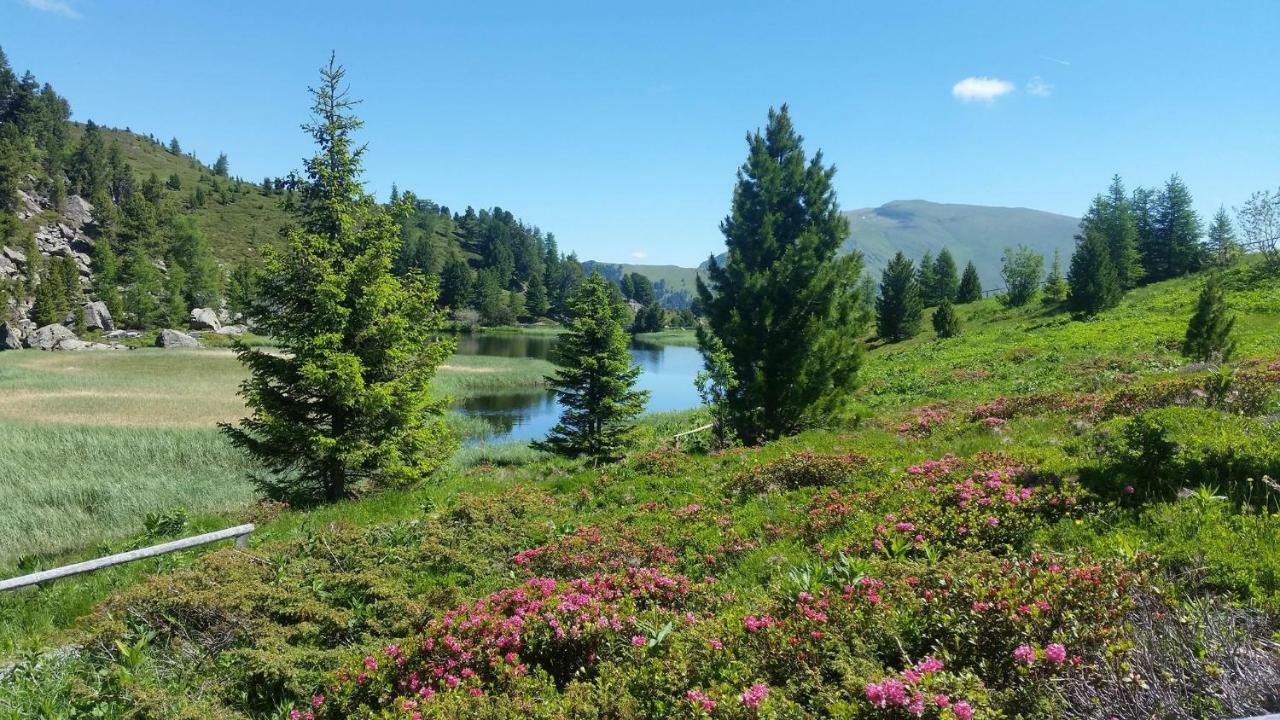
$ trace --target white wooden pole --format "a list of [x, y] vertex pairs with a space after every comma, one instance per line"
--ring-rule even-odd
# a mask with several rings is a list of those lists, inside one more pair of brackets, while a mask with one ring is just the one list
[[202, 545], [226, 539], [235, 538], [238, 547], [247, 547], [248, 535], [256, 529], [253, 523], [238, 526], [113, 555], [0, 581], [0, 592], [24, 587], [59, 578], [88, 572], [99, 569]]

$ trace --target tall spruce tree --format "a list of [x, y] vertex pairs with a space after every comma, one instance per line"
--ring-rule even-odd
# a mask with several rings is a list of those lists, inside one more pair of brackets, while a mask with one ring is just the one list
[[917, 279], [922, 301], [926, 307], [935, 306], [938, 302], [936, 277], [934, 271], [934, 258], [932, 252], [926, 251], [916, 267]]
[[974, 265], [971, 260], [966, 265], [956, 292], [956, 303], [963, 304], [974, 302], [981, 299], [983, 291], [980, 278]]
[[633, 389], [641, 368], [632, 364], [628, 336], [623, 327], [621, 307], [611, 297], [609, 284], [597, 271], [576, 289], [570, 300], [571, 319], [567, 333], [560, 336], [555, 348], [556, 374], [546, 379], [564, 408], [559, 422], [546, 439], [532, 443], [535, 448], [572, 457], [587, 457], [596, 462], [617, 460], [634, 427], [631, 421], [643, 411], [649, 392]]
[[769, 110], [767, 130], [748, 135], [749, 155], [738, 174], [731, 211], [721, 225], [728, 250], [723, 266], [712, 257], [705, 278], [697, 279], [698, 301], [707, 323], [699, 329], [699, 345], [705, 359], [710, 359], [712, 334], [718, 338], [731, 359], [738, 385], [728, 391], [727, 404], [734, 431], [744, 443], [753, 444], [827, 422], [847, 407], [861, 361], [863, 328], [858, 309], [858, 281], [862, 263], [861, 254], [837, 255], [848, 234], [848, 223], [841, 213], [832, 184], [835, 169], [824, 165], [821, 151], [808, 159], [785, 104], [780, 111]]
[[887, 342], [896, 342], [914, 337], [920, 330], [924, 306], [912, 261], [899, 250], [882, 273], [879, 296], [876, 302], [876, 322], [878, 337]]
[[1207, 231], [1207, 249], [1213, 264], [1219, 267], [1229, 266], [1239, 259], [1242, 253], [1241, 247], [1237, 241], [1232, 223], [1225, 209], [1220, 207], [1216, 213]]
[[1207, 279], [1198, 298], [1195, 311], [1188, 324], [1181, 350], [1184, 357], [1199, 361], [1226, 361], [1233, 355], [1236, 343], [1232, 336], [1236, 317], [1230, 315], [1224, 291], [1216, 274], [1211, 274]]
[[95, 243], [92, 254], [93, 290], [97, 298], [105, 304], [113, 319], [123, 323], [124, 315], [123, 304], [119, 289], [120, 277], [119, 262], [113, 250], [110, 238], [103, 234]]
[[1146, 279], [1153, 282], [1180, 276], [1200, 269], [1204, 258], [1201, 243], [1201, 222], [1193, 207], [1190, 190], [1176, 173], [1168, 181], [1155, 200], [1151, 235], [1142, 256]]
[[1122, 180], [1118, 174], [1113, 177], [1103, 204], [1102, 227], [1119, 283], [1123, 290], [1131, 289], [1137, 285], [1142, 276], [1143, 270], [1138, 248], [1138, 229], [1136, 219]]
[[1110, 249], [1101, 229], [1087, 229], [1079, 240], [1072, 257], [1068, 278], [1069, 292], [1067, 298], [1068, 308], [1077, 317], [1084, 318], [1113, 307], [1119, 303], [1122, 291], [1111, 257]]
[[363, 148], [353, 145], [352, 134], [362, 126], [344, 83], [345, 70], [331, 57], [313, 94], [312, 120], [304, 127], [317, 144], [317, 153], [306, 162], [297, 227], [291, 229], [286, 249], [268, 254], [258, 287], [257, 322], [280, 343], [279, 352], [262, 352], [237, 343], [237, 355], [251, 372], [241, 391], [252, 414], [237, 425], [222, 425], [232, 442], [265, 466], [272, 474], [258, 482], [266, 493], [299, 501], [336, 501], [355, 492], [413, 483], [437, 471], [452, 455], [457, 441], [444, 421], [445, 401], [431, 397], [430, 384], [437, 370], [453, 351], [454, 341], [442, 335], [444, 315], [436, 306], [436, 288], [419, 274], [393, 275], [392, 264], [400, 243], [400, 230], [391, 214], [363, 190], [360, 181]]
[[934, 296], [938, 302], [955, 300], [959, 281], [957, 268], [954, 258], [947, 247], [943, 247], [934, 261], [933, 279], [934, 283]]

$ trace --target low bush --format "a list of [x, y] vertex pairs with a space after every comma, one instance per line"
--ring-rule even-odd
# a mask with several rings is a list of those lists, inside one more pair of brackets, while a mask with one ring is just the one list
[[1101, 477], [1094, 480], [1114, 493], [1120, 480], [1128, 480], [1139, 497], [1171, 499], [1182, 489], [1203, 486], [1224, 492], [1236, 502], [1269, 509], [1280, 507], [1280, 489], [1268, 478], [1280, 478], [1280, 429], [1258, 420], [1202, 408], [1169, 407], [1145, 412], [1134, 417], [1105, 423], [1097, 429], [1098, 446], [1103, 460]]
[[792, 454], [749, 469], [733, 478], [728, 484], [730, 494], [744, 495], [784, 491], [808, 487], [841, 485], [857, 474], [867, 472], [870, 468], [868, 457], [854, 453], [839, 455], [826, 455], [806, 451]]

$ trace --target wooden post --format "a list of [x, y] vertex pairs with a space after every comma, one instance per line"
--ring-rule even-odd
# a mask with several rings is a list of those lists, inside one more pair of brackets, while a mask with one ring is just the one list
[[253, 523], [238, 526], [113, 555], [0, 581], [0, 592], [28, 586], [55, 579], [88, 572], [99, 569], [194, 547], [226, 539], [235, 538], [237, 547], [247, 547], [248, 535], [256, 529]]

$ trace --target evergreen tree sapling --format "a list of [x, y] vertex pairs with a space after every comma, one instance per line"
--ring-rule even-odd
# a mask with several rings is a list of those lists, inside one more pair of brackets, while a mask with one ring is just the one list
[[1229, 360], [1234, 353], [1236, 343], [1233, 337], [1235, 317], [1230, 315], [1224, 291], [1219, 278], [1215, 274], [1208, 277], [1198, 298], [1195, 311], [1189, 322], [1181, 348], [1182, 355], [1190, 359], [1202, 362], [1214, 361], [1219, 362]]
[[1219, 267], [1226, 267], [1236, 262], [1242, 254], [1242, 250], [1236, 239], [1232, 223], [1224, 208], [1220, 207], [1210, 224], [1207, 234], [1207, 245], [1213, 264]]
[[932, 322], [936, 335], [940, 338], [950, 338], [959, 335], [961, 328], [960, 321], [953, 304], [950, 300], [943, 300], [935, 310], [932, 318]]
[[1069, 293], [1069, 287], [1061, 272], [1060, 257], [1059, 252], [1055, 249], [1053, 259], [1043, 292], [1042, 301], [1046, 306], [1055, 306], [1065, 301]]
[[545, 439], [533, 443], [533, 447], [571, 457], [586, 457], [596, 462], [617, 460], [634, 427], [631, 421], [643, 411], [649, 392], [635, 390], [634, 385], [642, 369], [631, 364], [628, 335], [624, 330], [619, 306], [610, 296], [608, 282], [597, 272], [575, 291], [570, 301], [572, 316], [567, 332], [558, 339], [554, 354], [557, 372], [546, 379], [564, 409], [559, 422]]
[[883, 270], [880, 291], [876, 304], [877, 333], [881, 340], [888, 342], [896, 342], [914, 337], [920, 330], [923, 314], [923, 303], [912, 261], [899, 251]]
[[298, 221], [283, 251], [268, 253], [255, 307], [265, 308], [254, 320], [279, 343], [279, 352], [262, 352], [237, 342], [236, 352], [251, 374], [241, 388], [251, 414], [236, 426], [222, 425], [232, 442], [271, 471], [259, 484], [268, 494], [300, 501], [336, 501], [356, 492], [410, 484], [430, 476], [451, 458], [457, 441], [444, 420], [446, 402], [432, 397], [430, 385], [437, 370], [453, 351], [454, 341], [441, 334], [445, 316], [436, 306], [436, 288], [416, 272], [400, 278], [392, 273], [392, 261], [399, 247], [400, 230], [390, 213], [363, 190], [360, 180], [363, 149], [353, 145], [352, 135], [363, 123], [349, 111], [354, 104], [343, 84], [345, 71], [331, 58], [313, 95], [313, 119], [305, 128], [317, 144], [317, 154], [306, 162]]
[[860, 253], [837, 254], [848, 234], [848, 223], [840, 211], [832, 184], [834, 168], [824, 166], [821, 151], [807, 157], [785, 104], [780, 111], [770, 110], [767, 129], [748, 136], [749, 154], [739, 171], [730, 213], [720, 225], [728, 248], [723, 265], [712, 257], [705, 278], [697, 278], [698, 304], [707, 322], [699, 330], [699, 344], [705, 360], [712, 348], [711, 334], [718, 338], [729, 355], [738, 383], [727, 399], [734, 432], [744, 443], [753, 444], [825, 423], [842, 414], [849, 403], [863, 352], [857, 290], [861, 266]]
[[980, 278], [974, 265], [971, 260], [966, 265], [956, 292], [956, 304], [965, 304], [974, 302], [982, 298], [983, 291]]

